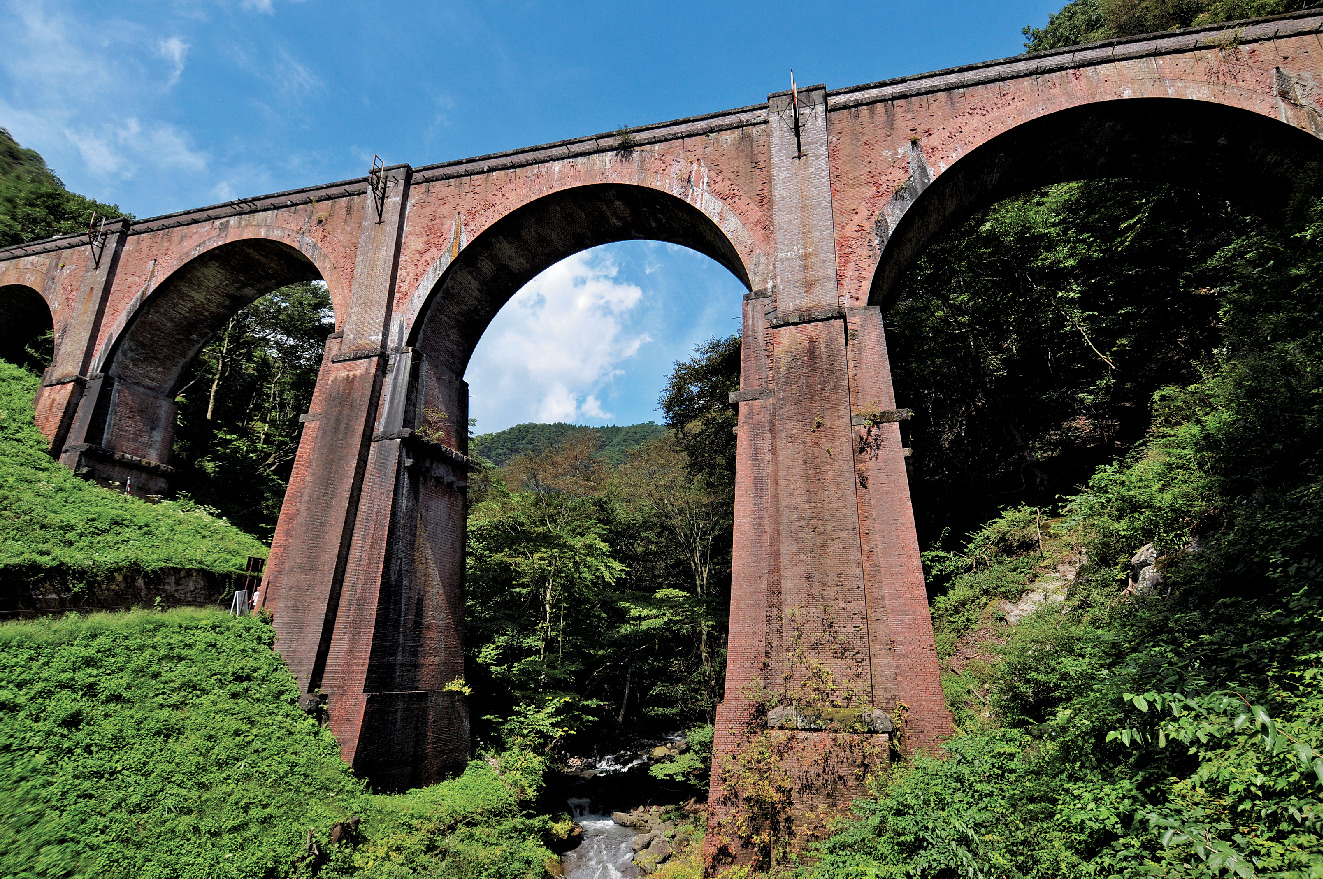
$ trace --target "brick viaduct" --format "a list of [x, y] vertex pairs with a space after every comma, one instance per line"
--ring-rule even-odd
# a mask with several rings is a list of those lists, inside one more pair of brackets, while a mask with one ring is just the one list
[[[1000, 197], [1053, 182], [1103, 175], [1188, 183], [1273, 208], [1322, 151], [1323, 13], [1304, 13], [1232, 26], [1105, 43], [832, 91], [816, 86], [737, 110], [434, 166], [386, 168], [378, 188], [365, 178], [113, 225], [100, 244], [69, 236], [0, 250], [0, 337], [9, 345], [53, 324], [56, 350], [36, 400], [36, 420], [57, 457], [80, 473], [148, 495], [168, 490], [176, 388], [187, 363], [236, 310], [279, 285], [313, 278], [326, 282], [336, 313], [268, 563], [265, 604], [274, 614], [279, 649], [310, 700], [320, 692], [346, 758], [379, 787], [401, 787], [431, 780], [467, 759], [469, 738], [466, 702], [444, 684], [461, 675], [466, 473], [467, 361], [485, 327], [506, 300], [541, 270], [584, 248], [625, 239], [655, 239], [693, 247], [727, 268], [745, 284], [733, 589], [726, 697], [718, 713], [717, 753], [732, 756], [766, 720], [768, 702], [788, 702], [830, 679], [821, 698], [840, 709], [904, 710], [906, 745], [931, 748], [949, 732], [918, 552], [881, 316], [904, 270], [936, 234]], [[855, 724], [781, 733], [777, 746], [800, 813], [834, 806], [853, 792], [878, 736]], [[739, 805], [716, 773], [716, 801]]]

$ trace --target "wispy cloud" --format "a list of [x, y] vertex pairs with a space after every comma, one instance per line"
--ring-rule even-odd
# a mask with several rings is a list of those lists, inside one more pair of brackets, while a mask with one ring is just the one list
[[188, 43], [178, 36], [174, 36], [159, 41], [157, 45], [157, 52], [159, 56], [171, 64], [172, 68], [168, 82], [168, 86], [173, 86], [178, 82], [184, 69], [187, 54], [190, 47]]
[[607, 256], [586, 251], [566, 259], [544, 271], [513, 297], [489, 327], [469, 366], [467, 377], [473, 386], [471, 410], [483, 432], [521, 421], [557, 421], [610, 420], [612, 415], [605, 405], [613, 380], [622, 374], [620, 366], [651, 341], [650, 335], [630, 330], [630, 318], [644, 297], [641, 287], [617, 281], [618, 266]]
[[[100, 196], [102, 187], [131, 178], [140, 171], [198, 173], [208, 168], [209, 154], [196, 148], [184, 129], [156, 117], [152, 109], [154, 98], [178, 82], [186, 63], [190, 43], [178, 35], [152, 40], [143, 26], [114, 19], [100, 20], [79, 15], [57, 4], [9, 2], [0, 11], [8, 24], [0, 33], [0, 71], [10, 86], [0, 98], [0, 117], [19, 141], [38, 148], [52, 166], [76, 177], [90, 177], [99, 182], [87, 194]], [[166, 62], [167, 70], [161, 75], [161, 61]]]
[[233, 43], [230, 48], [231, 60], [242, 70], [264, 83], [263, 97], [256, 102], [275, 118], [284, 118], [289, 112], [288, 104], [308, 98], [322, 91], [325, 86], [324, 81], [308, 66], [299, 60], [284, 46], [277, 47], [273, 52], [242, 43]]
[[145, 166], [164, 171], [203, 172], [208, 166], [208, 155], [193, 148], [186, 134], [166, 123], [149, 122], [146, 126], [135, 117], [128, 117], [117, 123], [108, 123], [92, 127], [64, 127], [64, 134], [77, 148], [88, 169], [97, 177], [131, 177]]
[[271, 68], [271, 80], [280, 89], [282, 96], [287, 99], [300, 99], [313, 95], [324, 87], [323, 81], [311, 70], [292, 56], [287, 50], [281, 48]]

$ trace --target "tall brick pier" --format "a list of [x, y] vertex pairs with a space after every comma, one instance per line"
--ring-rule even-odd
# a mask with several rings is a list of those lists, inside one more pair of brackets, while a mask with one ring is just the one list
[[264, 593], [284, 657], [311, 704], [322, 700], [345, 757], [376, 786], [392, 789], [431, 781], [464, 763], [470, 748], [466, 702], [445, 685], [462, 674], [468, 360], [485, 327], [510, 296], [543, 269], [584, 248], [626, 239], [654, 239], [688, 246], [721, 263], [746, 285], [738, 438], [734, 579], [726, 695], [718, 713], [710, 856], [720, 861], [775, 858], [766, 838], [817, 832], [894, 749], [933, 749], [949, 732], [909, 496], [882, 318], [904, 270], [936, 235], [1000, 197], [1058, 181], [1103, 176], [1191, 184], [1274, 211], [1319, 155], [1323, 125], [1323, 15], [1305, 14], [1052, 52], [844, 89], [806, 88], [746, 108], [440, 165], [387, 167], [369, 177], [202, 208], [0, 250], [0, 344], [11, 346], [52, 325], [57, 345], [36, 401], [36, 419], [56, 457], [84, 475], [147, 495], [167, 492], [179, 377], [207, 339], [246, 303], [293, 280], [325, 281], [336, 313], [269, 560]]

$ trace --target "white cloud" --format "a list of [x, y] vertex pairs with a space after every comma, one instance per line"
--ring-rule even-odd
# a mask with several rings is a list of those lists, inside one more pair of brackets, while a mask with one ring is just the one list
[[[0, 98], [0, 116], [19, 142], [37, 149], [74, 189], [104, 198], [104, 189], [148, 171], [157, 181], [171, 172], [197, 175], [208, 167], [209, 155], [195, 148], [189, 135], [173, 124], [158, 119], [152, 107], [159, 96], [177, 82], [185, 66], [190, 43], [178, 35], [154, 40], [145, 27], [121, 20], [82, 15], [59, 4], [9, 2], [0, 8], [8, 26], [0, 30], [0, 81], [8, 79], [8, 98]], [[161, 61], [168, 63], [168, 71], [162, 73]]]
[[157, 54], [172, 65], [172, 71], [168, 81], [168, 87], [175, 85], [179, 80], [184, 68], [187, 54], [190, 47], [188, 43], [178, 36], [160, 40], [157, 46]]
[[613, 417], [604, 404], [613, 380], [622, 374], [621, 365], [652, 340], [648, 334], [631, 330], [631, 317], [643, 299], [643, 289], [617, 280], [618, 267], [608, 256], [583, 251], [545, 270], [510, 300], [488, 328], [470, 363], [466, 377], [470, 384], [471, 413], [477, 418], [480, 432], [495, 430], [522, 421], [559, 421], [608, 420]]
[[274, 52], [243, 44], [234, 44], [228, 49], [234, 64], [247, 73], [263, 81], [269, 87], [261, 92], [266, 98], [254, 100], [257, 107], [272, 120], [283, 119], [289, 115], [291, 102], [298, 102], [315, 95], [324, 89], [326, 83], [310, 68], [301, 62], [284, 46], [275, 47]]
[[107, 123], [89, 128], [64, 127], [63, 134], [77, 149], [88, 170], [95, 176], [102, 178], [130, 178], [145, 166], [159, 170], [201, 172], [207, 168], [209, 156], [192, 148], [187, 135], [167, 123], [152, 122], [146, 127], [135, 117], [127, 117], [118, 124]]
[[241, 4], [241, 8], [248, 11], [254, 11], [270, 14], [274, 13], [273, 0], [242, 0]]
[[281, 48], [271, 70], [271, 80], [278, 85], [284, 98], [297, 100], [311, 95], [323, 89], [323, 81], [307, 67], [298, 61], [285, 49]]

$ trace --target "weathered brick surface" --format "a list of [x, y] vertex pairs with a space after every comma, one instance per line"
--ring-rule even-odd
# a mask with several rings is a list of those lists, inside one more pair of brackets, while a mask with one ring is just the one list
[[[1133, 121], [1142, 139], [1106, 156], [1094, 150], [1122, 132], [1105, 122], [1085, 126], [1088, 136], [1071, 136], [1061, 151], [1046, 148], [1046, 135], [1008, 155], [1030, 187], [1098, 172], [1087, 164], [1112, 160], [1112, 175], [1185, 180], [1243, 198], [1268, 176], [1294, 173], [1246, 150], [1241, 127], [1262, 125], [1268, 140], [1285, 149], [1289, 129], [1317, 137], [1322, 134], [1323, 60], [1318, 16], [1306, 14], [1235, 28], [1208, 28], [1178, 35], [1133, 39], [839, 90], [828, 94], [839, 278], [850, 305], [883, 304], [897, 275], [874, 278], [893, 235], [916, 204], [929, 186], [1000, 135], [1062, 111], [1145, 98], [1164, 101], [1153, 117]], [[1204, 127], [1196, 119], [1189, 144], [1156, 136], [1162, 117], [1186, 101], [1247, 111], [1241, 119], [1214, 118]], [[953, 198], [957, 218], [982, 202], [983, 187], [976, 181]], [[944, 224], [926, 223], [912, 247], [921, 248]], [[1212, 158], [1224, 148], [1232, 154], [1224, 167]]]
[[339, 598], [349, 554], [370, 435], [372, 411], [381, 380], [380, 358], [363, 358], [337, 362], [333, 359], [341, 338], [331, 338], [307, 419], [265, 574], [264, 604], [273, 612], [280, 648], [297, 680], [307, 690], [319, 688], [340, 604]]
[[854, 443], [853, 458], [864, 574], [875, 705], [891, 711], [904, 704], [903, 745], [931, 750], [951, 733], [951, 719], [943, 696], [904, 460], [899, 423], [887, 420], [896, 409], [881, 313], [872, 307], [850, 310], [846, 321]]
[[[61, 460], [96, 479], [134, 482], [135, 491], [162, 491], [167, 483], [177, 378], [208, 335], [242, 304], [289, 281], [320, 277], [328, 284], [339, 332], [329, 340], [266, 570], [265, 604], [275, 615], [279, 648], [313, 703], [320, 692], [347, 759], [383, 788], [419, 783], [460, 765], [468, 754], [468, 707], [449, 683], [462, 675], [467, 361], [490, 318], [525, 281], [566, 255], [608, 241], [647, 237], [682, 244], [712, 256], [746, 284], [737, 461], [734, 573], [726, 697], [717, 713], [716, 758], [729, 764], [765, 751], [793, 783], [784, 818], [804, 830], [845, 803], [885, 756], [881, 735], [838, 729], [792, 732], [765, 729], [769, 706], [876, 707], [905, 717], [899, 747], [933, 749], [949, 731], [914, 529], [881, 313], [907, 265], [933, 237], [993, 198], [1056, 180], [1100, 174], [1182, 180], [1273, 205], [1323, 150], [1323, 16], [1302, 14], [1262, 22], [1108, 43], [833, 91], [811, 86], [793, 97], [779, 93], [760, 106], [433, 166], [388, 168], [381, 200], [362, 178], [113, 226], [98, 262], [82, 235], [0, 250], [0, 297], [37, 294], [50, 310], [57, 350], [35, 405], [37, 422]], [[714, 829], [737, 827], [749, 793], [713, 774]], [[737, 859], [755, 855], [738, 838], [712, 835], [710, 845]]]
[[710, 870], [734, 864], [748, 864], [770, 873], [789, 862], [791, 854], [824, 837], [844, 806], [866, 792], [869, 781], [884, 773], [890, 762], [890, 744], [888, 735], [824, 731], [768, 730], [755, 722], [734, 728], [733, 735], [740, 747], [714, 755], [713, 786], [709, 800], [709, 818], [704, 855]]
[[776, 234], [776, 259], [774, 301], [779, 315], [786, 317], [811, 309], [838, 306], [829, 162], [826, 90], [820, 86], [799, 91], [793, 101], [790, 95], [776, 95], [769, 100], [769, 130], [773, 211]]

